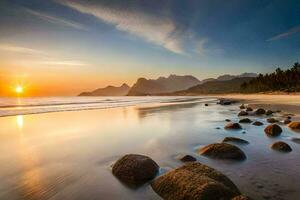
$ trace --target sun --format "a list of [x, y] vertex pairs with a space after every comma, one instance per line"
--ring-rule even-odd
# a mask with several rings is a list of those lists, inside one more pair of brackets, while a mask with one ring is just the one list
[[18, 95], [19, 94], [23, 93], [23, 87], [19, 85], [17, 87], [16, 85], [15, 91]]

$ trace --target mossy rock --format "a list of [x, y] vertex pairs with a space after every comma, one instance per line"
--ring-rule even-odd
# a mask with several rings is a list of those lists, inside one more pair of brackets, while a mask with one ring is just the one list
[[220, 172], [210, 167], [203, 164], [197, 162], [193, 162], [171, 171], [157, 178], [153, 181], [151, 185], [154, 191], [161, 197], [166, 200], [229, 200], [235, 197], [240, 195], [240, 192], [233, 182], [228, 178]]
[[268, 125], [264, 130], [265, 133], [269, 136], [273, 137], [278, 136], [282, 133], [282, 129], [279, 125], [275, 124], [270, 124], [272, 125]]
[[231, 144], [223, 143], [213, 143], [215, 144], [210, 144], [200, 149], [199, 152], [201, 155], [216, 159], [238, 160], [242, 160], [246, 159], [246, 156], [244, 152], [239, 148], [238, 147]]
[[282, 152], [291, 152], [292, 150], [292, 149], [287, 143], [280, 141], [273, 143], [271, 146], [272, 149]]
[[235, 137], [225, 137], [223, 141], [224, 142], [231, 142], [239, 144], [249, 144], [249, 142], [245, 140]]
[[262, 126], [263, 124], [263, 123], [259, 121], [256, 121], [251, 124], [257, 126]]
[[255, 112], [256, 115], [262, 115], [266, 113], [266, 111], [264, 109], [260, 108], [258, 108]]
[[229, 123], [223, 128], [228, 129], [232, 129], [237, 130], [242, 129], [241, 125], [238, 123]]
[[150, 158], [146, 156], [142, 155], [133, 154], [129, 154], [127, 155], [126, 155], [121, 158], [113, 165], [112, 172], [119, 180], [129, 186], [136, 187], [141, 185], [154, 178], [157, 174], [159, 170], [159, 166]]
[[247, 116], [248, 114], [248, 112], [244, 111], [240, 111], [238, 114], [238, 116]]
[[244, 119], [239, 120], [239, 123], [251, 123], [253, 121], [248, 118], [244, 118]]
[[296, 121], [289, 123], [288, 127], [291, 129], [296, 130], [300, 130], [300, 122], [299, 121]]

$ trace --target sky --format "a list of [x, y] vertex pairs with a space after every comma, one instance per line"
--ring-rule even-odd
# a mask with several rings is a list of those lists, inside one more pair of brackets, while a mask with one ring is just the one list
[[22, 85], [28, 96], [62, 96], [75, 95], [83, 91], [87, 91], [108, 85], [120, 86], [123, 82], [132, 85], [138, 77], [155, 78], [171, 74], [184, 75], [195, 75], [199, 80], [225, 74], [239, 74], [245, 72], [267, 73], [278, 67], [285, 68], [300, 60], [300, 0], [228, 0], [224, 1], [216, 0], [62, 0], [0, 0], [0, 96], [11, 96], [16, 85]]

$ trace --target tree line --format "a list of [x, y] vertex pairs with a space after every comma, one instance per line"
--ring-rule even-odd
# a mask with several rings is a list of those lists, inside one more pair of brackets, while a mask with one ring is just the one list
[[300, 92], [300, 65], [297, 61], [292, 67], [286, 70], [281, 70], [283, 69], [277, 68], [273, 73], [262, 75], [264, 74], [259, 74], [258, 77], [254, 78], [248, 82], [244, 82], [241, 86], [241, 92], [244, 93], [270, 92], [276, 91], [293, 92]]

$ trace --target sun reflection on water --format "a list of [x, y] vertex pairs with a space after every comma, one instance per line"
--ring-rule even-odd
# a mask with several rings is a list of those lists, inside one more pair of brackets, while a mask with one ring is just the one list
[[23, 115], [18, 115], [16, 118], [17, 125], [20, 130], [22, 129], [24, 124], [24, 120]]

